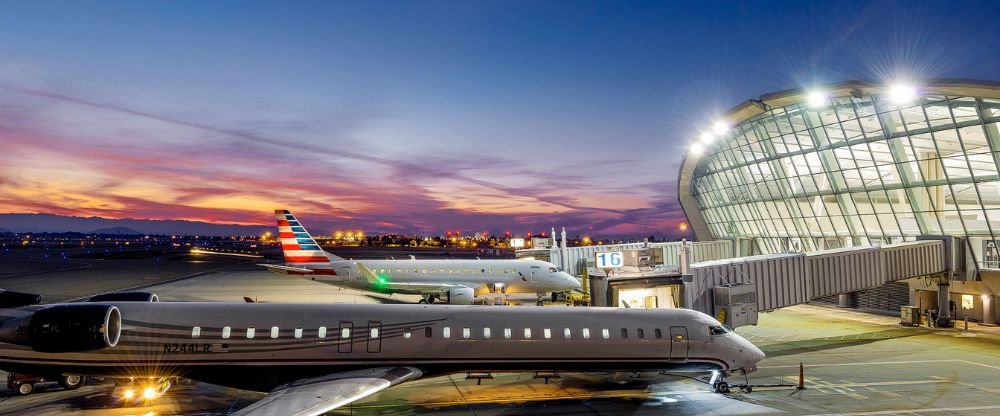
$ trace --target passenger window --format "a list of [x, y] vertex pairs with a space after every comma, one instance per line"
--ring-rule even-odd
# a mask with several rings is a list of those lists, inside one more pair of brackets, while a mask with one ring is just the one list
[[192, 338], [199, 338], [200, 336], [200, 334], [201, 328], [196, 326], [192, 328]]
[[642, 338], [644, 338], [644, 330], [640, 328], [638, 329], [637, 330], [637, 337], [641, 339]]
[[271, 328], [270, 334], [271, 338], [278, 338], [279, 334], [279, 327], [275, 326]]
[[450, 327], [444, 327], [442, 331], [442, 334], [443, 338], [450, 338]]
[[571, 329], [569, 328], [564, 328], [564, 338], [566, 339], [570, 339], [571, 337]]
[[512, 336], [512, 332], [511, 328], [504, 328], [504, 336], [506, 339], [510, 339]]
[[662, 337], [662, 333], [660, 329], [658, 328], [657, 327], [654, 331], [654, 335], [656, 339], [661, 339]]
[[551, 330], [548, 328], [544, 328], [543, 331], [543, 337], [546, 339], [550, 339], [551, 337]]
[[607, 339], [609, 339], [610, 335], [610, 333], [609, 329], [605, 328], [603, 329], [602, 330], [602, 338]]
[[530, 339], [531, 337], [531, 329], [529, 328], [524, 328], [524, 338], [526, 339]]
[[327, 328], [325, 327], [319, 327], [318, 332], [317, 334], [318, 338], [326, 338], [327, 332]]
[[590, 332], [589, 328], [583, 328], [582, 331], [582, 335], [584, 339], [589, 339], [590, 337]]
[[483, 327], [483, 336], [486, 340], [487, 339], [491, 338], [491, 330], [489, 327], [485, 327], [484, 329]]
[[623, 339], [628, 338], [628, 332], [626, 328], [622, 328], [621, 331], [621, 336]]
[[410, 339], [411, 337], [411, 331], [408, 329], [407, 329], [403, 331], [403, 338], [406, 339]]
[[349, 339], [351, 336], [351, 332], [350, 328], [341, 328], [340, 335], [341, 339]]
[[303, 328], [300, 327], [296, 327], [294, 331], [294, 338], [302, 338], [303, 334]]
[[375, 327], [376, 328], [370, 328], [370, 333], [369, 335], [371, 339], [377, 339], [379, 336], [379, 328]]
[[231, 327], [227, 326], [224, 326], [222, 330], [222, 338], [226, 339], [230, 338], [231, 332]]
[[464, 327], [462, 331], [463, 335], [462, 333], [464, 339], [469, 339], [471, 336], [471, 329], [467, 327]]
[[254, 338], [255, 334], [255, 327], [248, 327], [246, 333], [246, 338], [250, 339]]
[[426, 327], [424, 333], [425, 331], [425, 337], [427, 338], [431, 338], [432, 336], [432, 328], [428, 327]]

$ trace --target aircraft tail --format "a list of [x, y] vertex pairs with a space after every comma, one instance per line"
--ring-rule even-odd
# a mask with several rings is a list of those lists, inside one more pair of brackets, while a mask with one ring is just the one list
[[310, 264], [324, 264], [329, 265], [330, 261], [343, 260], [339, 257], [325, 252], [306, 230], [289, 210], [275, 210], [275, 215], [279, 231], [279, 235], [285, 260], [288, 265], [297, 266], [304, 266]]

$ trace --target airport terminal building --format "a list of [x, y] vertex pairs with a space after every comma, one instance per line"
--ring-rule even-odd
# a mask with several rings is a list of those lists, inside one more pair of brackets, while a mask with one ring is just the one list
[[839, 249], [885, 246], [936, 237], [950, 239], [951, 267], [965, 288], [950, 288], [981, 295], [984, 302], [1000, 286], [995, 277], [1000, 274], [1000, 99], [1000, 83], [962, 80], [931, 80], [919, 85], [888, 85], [858, 81], [841, 83], [816, 90], [797, 89], [767, 94], [736, 106], [694, 141], [679, 174], [679, 199], [691, 228], [699, 241], [733, 240], [745, 255], [776, 255], [782, 253], [811, 253]]

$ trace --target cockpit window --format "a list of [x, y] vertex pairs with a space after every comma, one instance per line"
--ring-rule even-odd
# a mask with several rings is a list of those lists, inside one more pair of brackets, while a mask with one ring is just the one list
[[719, 325], [717, 326], [710, 326], [709, 329], [711, 335], [723, 335], [731, 332], [731, 330], [725, 326], [723, 325]]
[[554, 273], [559, 271], [554, 267], [549, 267], [549, 273]]

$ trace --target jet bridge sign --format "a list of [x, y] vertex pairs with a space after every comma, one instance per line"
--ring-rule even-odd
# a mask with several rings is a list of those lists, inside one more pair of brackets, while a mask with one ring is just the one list
[[622, 267], [624, 264], [623, 252], [619, 251], [615, 251], [611, 252], [603, 252], [595, 253], [595, 267], [599, 269], [609, 269]]

